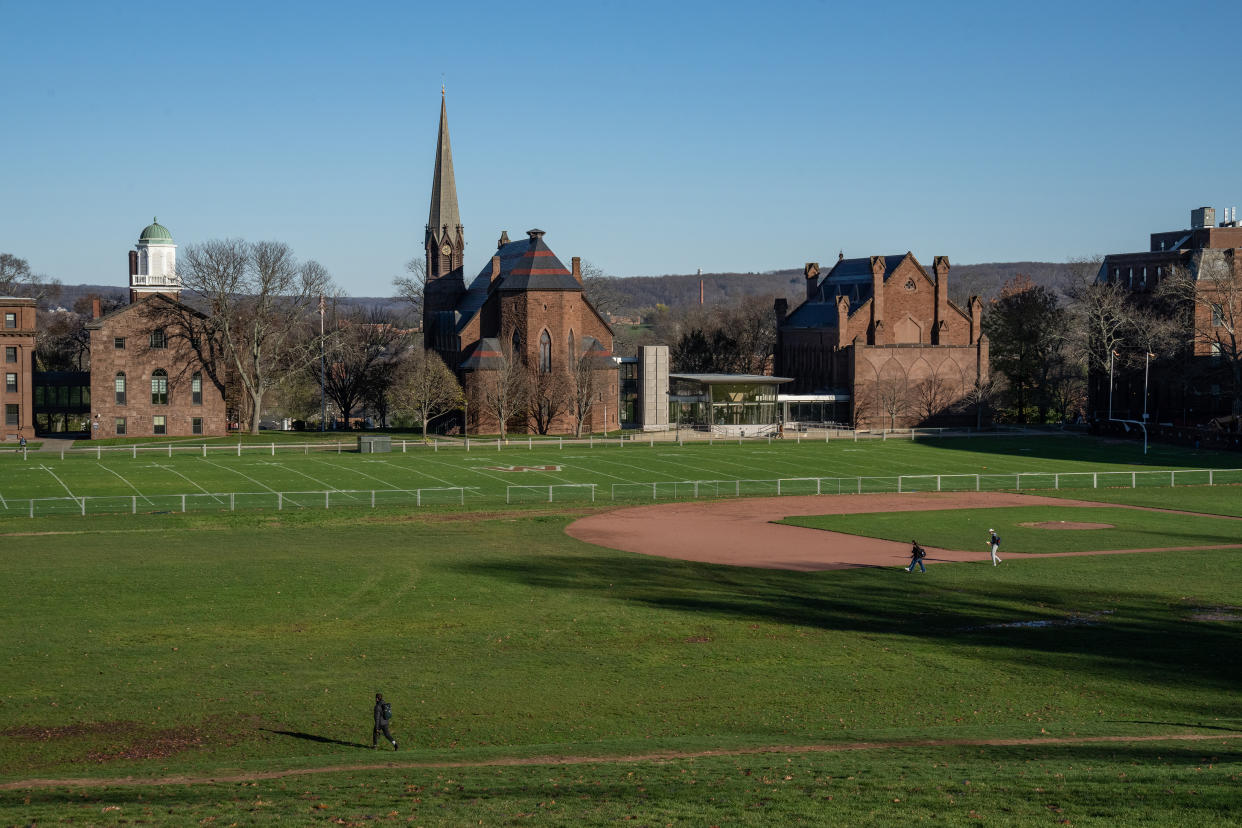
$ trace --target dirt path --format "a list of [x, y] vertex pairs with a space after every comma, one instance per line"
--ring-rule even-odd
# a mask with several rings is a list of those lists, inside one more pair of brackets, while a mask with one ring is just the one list
[[398, 769], [434, 769], [553, 765], [595, 765], [670, 761], [712, 757], [775, 754], [825, 753], [949, 746], [986, 747], [1061, 745], [1108, 743], [1184, 742], [1242, 739], [1242, 733], [1179, 733], [1120, 736], [1011, 738], [1007, 739], [958, 739], [879, 741], [800, 745], [773, 745], [757, 747], [711, 749], [695, 751], [658, 751], [650, 753], [603, 756], [549, 755], [529, 757], [510, 757], [473, 761], [379, 762], [254, 772], [223, 773], [204, 776], [174, 775], [159, 777], [96, 777], [19, 780], [0, 784], [0, 790], [22, 790], [64, 787], [77, 788], [226, 784], [332, 773]]
[[[654, 556], [738, 566], [809, 571], [908, 564], [910, 544], [774, 523], [789, 516], [812, 514], [845, 514], [1045, 505], [1065, 507], [1100, 506], [1144, 509], [1107, 503], [1010, 493], [921, 493], [854, 496], [795, 496], [700, 502], [677, 502], [621, 509], [585, 517], [571, 524], [565, 531], [576, 539], [609, 548]], [[989, 560], [982, 540], [978, 552], [926, 547], [929, 563]], [[1167, 551], [1140, 549], [1027, 555], [1002, 551], [1003, 559]], [[1209, 547], [1197, 546], [1176, 549], [1242, 548], [1242, 543]]]

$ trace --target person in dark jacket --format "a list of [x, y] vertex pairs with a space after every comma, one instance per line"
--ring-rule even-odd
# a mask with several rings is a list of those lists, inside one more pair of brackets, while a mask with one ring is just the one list
[[924, 574], [926, 571], [923, 561], [926, 555], [925, 551], [914, 539], [911, 551], [911, 561], [907, 571], [912, 573], [916, 564]]
[[991, 559], [994, 567], [1003, 560], [999, 557], [998, 552], [1000, 545], [1000, 539], [994, 529], [989, 529], [989, 539], [988, 544], [991, 554]]
[[398, 743], [392, 736], [389, 729], [391, 718], [391, 706], [385, 702], [381, 693], [377, 692], [375, 696], [374, 714], [374, 723], [372, 741], [373, 750], [377, 748], [378, 738], [381, 732], [392, 745], [394, 750], [398, 750]]

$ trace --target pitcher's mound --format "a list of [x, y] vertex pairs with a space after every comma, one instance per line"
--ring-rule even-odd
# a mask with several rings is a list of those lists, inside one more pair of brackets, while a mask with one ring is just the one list
[[1108, 529], [1115, 528], [1113, 524], [1067, 521], [1045, 521], [1043, 522], [1025, 522], [1017, 525], [1024, 527], [1057, 530], [1076, 530], [1099, 529]]

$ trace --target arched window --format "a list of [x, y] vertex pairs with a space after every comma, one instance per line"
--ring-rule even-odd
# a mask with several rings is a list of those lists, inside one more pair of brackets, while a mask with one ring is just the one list
[[115, 405], [126, 405], [126, 376], [124, 372], [118, 372], [115, 377], [114, 381], [115, 397]]
[[201, 372], [194, 372], [191, 379], [192, 403], [195, 405], [202, 405], [202, 377]]
[[570, 366], [576, 365], [577, 357], [575, 336], [571, 328], [568, 337], [568, 360], [567, 364]]
[[539, 370], [544, 373], [549, 373], [552, 369], [551, 346], [551, 339], [549, 334], [546, 329], [541, 333], [539, 345]]
[[522, 359], [521, 338], [519, 333], [516, 329], [512, 335], [512, 358], [521, 361]]
[[151, 401], [153, 405], [168, 405], [168, 377], [166, 372], [161, 369], [157, 369], [152, 373], [151, 382]]

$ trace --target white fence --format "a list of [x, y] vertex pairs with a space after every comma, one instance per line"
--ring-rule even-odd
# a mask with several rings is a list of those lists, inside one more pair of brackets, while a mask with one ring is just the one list
[[[1242, 469], [1182, 469], [1168, 470], [1081, 472], [1027, 472], [1003, 474], [926, 474], [891, 476], [662, 481], [612, 484], [607, 491], [611, 501], [671, 500], [722, 497], [938, 492], [1076, 490], [1228, 485], [1242, 485]], [[476, 500], [499, 499], [499, 493], [486, 492], [477, 487], [444, 487], [436, 488], [276, 492], [248, 492], [66, 497], [3, 500], [0, 513], [35, 516], [173, 512], [234, 511], [240, 509], [327, 509], [345, 507], [383, 507], [464, 505], [467, 495]], [[542, 502], [596, 502], [603, 485], [591, 483], [567, 483], [544, 485], [507, 485], [504, 502], [511, 504]]]
[[291, 509], [357, 507], [464, 505], [466, 493], [477, 494], [470, 486], [401, 490], [395, 489], [280, 492], [242, 492], [151, 495], [97, 496], [15, 499], [6, 499], [3, 513], [25, 514], [29, 517], [72, 514], [84, 516], [93, 514], [142, 513], [230, 512], [240, 509]]

